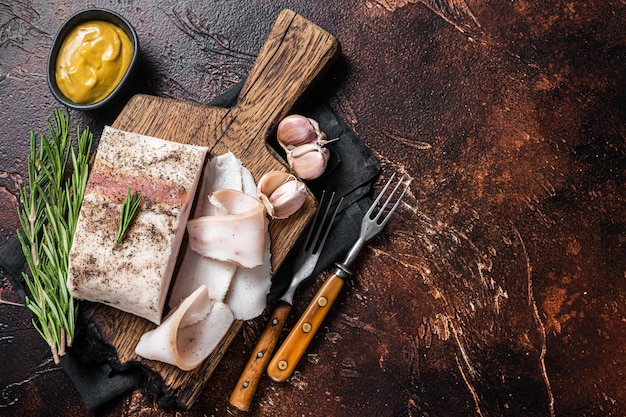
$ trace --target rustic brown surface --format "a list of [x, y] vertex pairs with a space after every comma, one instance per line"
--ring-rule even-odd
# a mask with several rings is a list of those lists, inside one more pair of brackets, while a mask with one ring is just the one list
[[[424, 416], [626, 416], [626, 223], [624, 178], [626, 162], [626, 5], [623, 1], [551, 2], [402, 1], [374, 0], [340, 2], [272, 1], [211, 2], [189, 1], [160, 3], [137, 0], [130, 2], [98, 2], [125, 15], [138, 29], [143, 62], [138, 92], [205, 103], [249, 73], [256, 55], [281, 8], [291, 8], [332, 33], [342, 44], [342, 58], [325, 79], [322, 94], [382, 160], [384, 174], [400, 170], [414, 179], [406, 202], [384, 232], [362, 253], [354, 282], [349, 282], [293, 377], [282, 385], [263, 378], [249, 415]], [[45, 59], [55, 31], [64, 19], [83, 6], [83, 2], [67, 0], [55, 3], [16, 1], [0, 1], [0, 142], [0, 241], [4, 242], [16, 232], [17, 183], [24, 181], [28, 129], [41, 130], [55, 103], [45, 84]], [[0, 341], [3, 359], [0, 366], [0, 413], [8, 415], [88, 415], [74, 388], [62, 370], [52, 364], [48, 349], [31, 327], [29, 314], [2, 276]], [[138, 392], [120, 398], [99, 414], [108, 416], [241, 415], [228, 405], [229, 395], [260, 329], [255, 322], [243, 328], [191, 410], [161, 409]], [[119, 108], [105, 113], [71, 113], [97, 132], [116, 118]], [[290, 327], [322, 281], [320, 277], [296, 296]]]

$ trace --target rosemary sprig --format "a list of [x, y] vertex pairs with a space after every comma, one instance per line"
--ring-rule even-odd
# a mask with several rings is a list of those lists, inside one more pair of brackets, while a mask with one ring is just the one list
[[[20, 184], [19, 188], [21, 205], [18, 209], [18, 216], [22, 230], [18, 235], [29, 269], [29, 274], [22, 274], [31, 295], [26, 298], [26, 304], [33, 314], [33, 326], [50, 346], [55, 363], [59, 364], [59, 355], [64, 355], [66, 346], [71, 346], [74, 335], [78, 304], [69, 293], [66, 284], [69, 262], [69, 253], [88, 178], [89, 160], [93, 137], [89, 130], [77, 128], [76, 147], [72, 146], [70, 134], [70, 116], [56, 109], [47, 124], [49, 137], [30, 132], [30, 150], [28, 158], [28, 186]], [[66, 175], [71, 169], [71, 176]]]
[[115, 239], [115, 245], [119, 245], [123, 239], [129, 226], [137, 212], [141, 203], [142, 198], [136, 190], [132, 195], [131, 190], [129, 186], [127, 193], [127, 195], [122, 205], [120, 215], [120, 219], [117, 233]]

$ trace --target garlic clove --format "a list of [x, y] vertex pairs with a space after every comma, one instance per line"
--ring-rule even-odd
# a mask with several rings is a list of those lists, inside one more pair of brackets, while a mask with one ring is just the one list
[[314, 143], [310, 143], [301, 145], [293, 149], [287, 154], [289, 165], [300, 178], [309, 180], [317, 178], [322, 175], [326, 168], [329, 157], [329, 150], [326, 148]]
[[306, 186], [301, 182], [296, 180], [292, 180], [280, 186], [270, 195], [269, 200], [274, 209], [274, 218], [281, 219], [287, 218], [296, 212], [304, 203], [306, 199]]
[[310, 118], [306, 118], [310, 122], [314, 129], [316, 133], [316, 137], [314, 141], [312, 142], [322, 146], [329, 142], [327, 140], [327, 135], [322, 131], [320, 127], [319, 122], [314, 119]]
[[294, 175], [284, 171], [271, 171], [264, 174], [259, 180], [257, 188], [258, 194], [262, 194], [268, 196], [279, 187], [285, 183], [292, 180], [296, 180]]
[[307, 194], [306, 186], [293, 175], [286, 172], [278, 171], [272, 171], [263, 175], [259, 181], [258, 186], [259, 197], [265, 206], [269, 216], [276, 219], [283, 219], [288, 217], [295, 213], [303, 205], [306, 200]]
[[293, 114], [286, 117], [279, 123], [277, 130], [277, 139], [279, 143], [287, 152], [298, 146], [309, 143], [317, 143], [323, 146], [326, 142], [326, 134], [320, 130], [319, 124], [316, 120], [300, 115]]

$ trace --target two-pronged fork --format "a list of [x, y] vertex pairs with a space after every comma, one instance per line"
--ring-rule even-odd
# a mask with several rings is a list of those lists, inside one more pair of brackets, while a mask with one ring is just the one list
[[394, 173], [365, 214], [361, 224], [360, 236], [348, 253], [344, 261], [336, 264], [336, 269], [325, 281], [309, 305], [270, 362], [267, 369], [268, 375], [274, 380], [280, 382], [284, 381], [291, 375], [304, 352], [312, 340], [343, 286], [344, 280], [352, 274], [350, 267], [355, 261], [360, 251], [366, 243], [380, 232], [400, 203], [411, 182], [407, 182], [393, 205], [383, 217], [385, 210], [404, 181], [404, 177], [401, 177], [379, 210], [375, 213], [376, 207], [395, 178]]
[[304, 243], [299, 252], [294, 262], [295, 273], [289, 288], [276, 304], [266, 328], [260, 337], [230, 397], [230, 404], [243, 411], [247, 411], [249, 407], [260, 380], [266, 368], [290, 311], [295, 291], [300, 284], [311, 276], [319, 259], [327, 237], [333, 225], [335, 217], [339, 211], [343, 198], [337, 204], [335, 210], [331, 212], [334, 196], [334, 192], [327, 201], [325, 191], [320, 200], [320, 206], [315, 215], [310, 227]]

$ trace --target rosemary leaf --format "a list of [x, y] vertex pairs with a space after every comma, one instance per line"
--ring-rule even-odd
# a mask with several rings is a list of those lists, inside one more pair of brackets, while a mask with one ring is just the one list
[[122, 205], [120, 215], [120, 219], [117, 233], [115, 239], [115, 245], [119, 245], [123, 239], [130, 225], [138, 210], [142, 200], [142, 198], [137, 191], [131, 194], [131, 190], [132, 189], [128, 188], [126, 197]]

